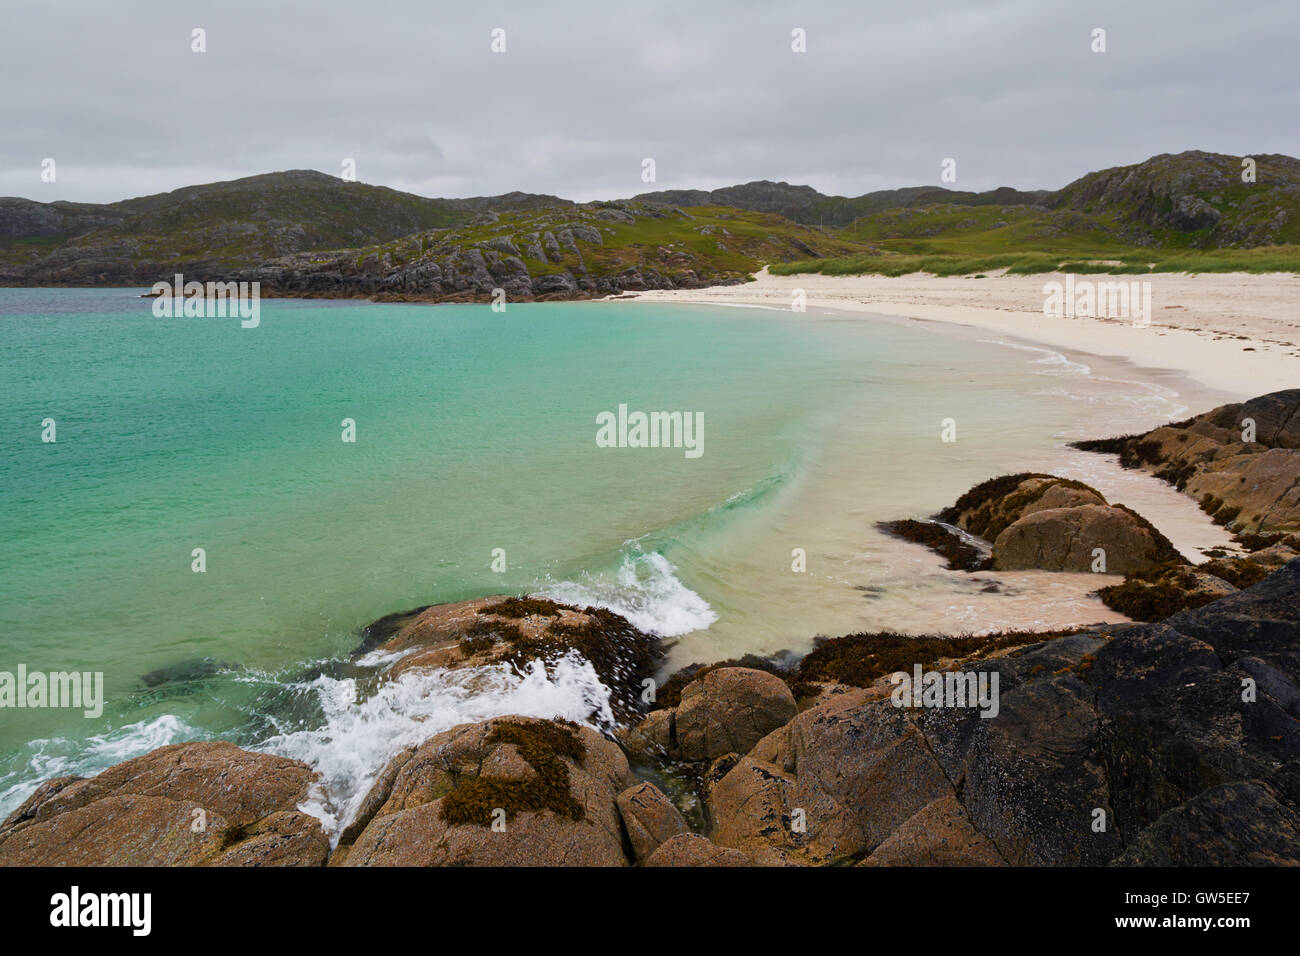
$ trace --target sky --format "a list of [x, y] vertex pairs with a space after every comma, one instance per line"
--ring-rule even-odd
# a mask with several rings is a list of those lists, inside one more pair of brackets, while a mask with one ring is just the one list
[[[616, 0], [260, 2], [240, 0], [5, 0], [0, 37], [0, 196], [103, 202], [277, 170], [306, 167], [340, 175], [351, 158], [360, 181], [444, 198], [522, 190], [584, 200], [618, 198], [661, 188], [712, 188], [759, 179], [785, 180], [841, 195], [930, 183], [961, 189], [1058, 188], [1087, 172], [1191, 148], [1241, 155], [1300, 154], [1297, 104], [1300, 3], [1204, 0], [1098, 2], [930, 0], [784, 2], [721, 0], [627, 3]], [[940, 182], [943, 159], [955, 159], [956, 183]], [[804, 31], [806, 52], [792, 50], [794, 30]], [[41, 180], [45, 159], [54, 159], [54, 182]], [[646, 158], [654, 159], [655, 182], [642, 181]], [[193, 51], [195, 29], [204, 31], [206, 52]], [[493, 51], [493, 30], [504, 30], [504, 52]], [[1093, 52], [1097, 28], [1105, 31], [1105, 52]]]

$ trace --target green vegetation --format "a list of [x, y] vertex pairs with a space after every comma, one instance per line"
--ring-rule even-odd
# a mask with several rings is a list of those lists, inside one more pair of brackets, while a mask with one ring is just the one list
[[1038, 252], [936, 252], [925, 254], [891, 252], [888, 248], [879, 248], [875, 254], [857, 257], [808, 259], [771, 265], [770, 271], [777, 275], [812, 273], [835, 276], [868, 274], [894, 277], [916, 273], [926, 273], [939, 276], [964, 276], [1001, 271], [1013, 275], [1030, 275], [1054, 272], [1084, 274], [1139, 275], [1154, 273], [1300, 273], [1300, 244], [1241, 249], [1222, 249], [1201, 251], [1109, 248], [1078, 248], [1054, 253]]
[[423, 259], [438, 261], [477, 250], [486, 257], [515, 257], [533, 278], [564, 273], [574, 276], [607, 276], [630, 270], [653, 271], [682, 285], [745, 281], [765, 264], [812, 256], [839, 256], [864, 253], [869, 246], [850, 237], [834, 235], [792, 222], [775, 214], [720, 207], [698, 206], [685, 209], [628, 201], [512, 211], [481, 221], [353, 250], [359, 268], [368, 263], [415, 263]]

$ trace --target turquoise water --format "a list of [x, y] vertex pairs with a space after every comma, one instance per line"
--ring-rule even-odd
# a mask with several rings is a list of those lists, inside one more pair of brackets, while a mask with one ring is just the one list
[[[795, 633], [791, 605], [854, 600], [855, 535], [900, 508], [934, 508], [997, 465], [1008, 447], [1043, 447], [1078, 413], [1072, 397], [1040, 394], [1036, 356], [913, 326], [701, 306], [599, 303], [437, 306], [284, 300], [265, 301], [255, 330], [223, 318], [156, 319], [138, 290], [0, 290], [0, 541], [0, 669], [103, 671], [109, 700], [97, 720], [69, 710], [0, 710], [0, 810], [8, 810], [36, 781], [59, 772], [85, 772], [175, 739], [222, 735], [253, 747], [276, 735], [316, 732], [357, 701], [359, 682], [339, 669], [363, 624], [395, 610], [487, 594], [537, 589], [607, 604], [693, 649], [778, 648], [814, 632]], [[692, 460], [679, 449], [597, 448], [596, 415], [619, 407], [704, 413], [704, 454]], [[147, 688], [141, 678], [153, 669], [207, 657], [224, 667], [208, 680]], [[837, 570], [808, 576], [826, 590], [780, 593], [794, 545]], [[938, 443], [939, 420], [957, 414], [967, 445]], [[333, 702], [323, 699], [313, 666], [327, 670]], [[41, 442], [46, 417], [57, 422], [57, 442]], [[356, 443], [341, 441], [343, 419], [356, 422]], [[191, 570], [194, 548], [206, 550], [206, 572]], [[494, 549], [505, 550], [506, 572], [492, 570]]]

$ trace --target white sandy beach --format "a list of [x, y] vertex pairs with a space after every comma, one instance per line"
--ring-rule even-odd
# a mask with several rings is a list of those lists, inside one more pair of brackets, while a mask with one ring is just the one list
[[[899, 277], [798, 275], [774, 277], [765, 268], [751, 283], [694, 290], [653, 291], [636, 294], [640, 300], [759, 305], [790, 309], [795, 289], [804, 290], [807, 310], [832, 309], [845, 312], [883, 314], [963, 324], [1036, 342], [1049, 347], [1123, 359], [1146, 368], [1179, 370], [1208, 388], [1240, 399], [1300, 385], [1300, 277], [1287, 274], [1158, 274], [1140, 277], [1152, 283], [1152, 315], [1149, 327], [1137, 328], [1129, 320], [1049, 317], [1043, 314], [1044, 283], [1066, 279], [1061, 274], [1026, 276], [990, 274], [985, 278], [912, 275]], [[1081, 277], [1101, 281], [1130, 281], [1137, 277], [1100, 275]]]

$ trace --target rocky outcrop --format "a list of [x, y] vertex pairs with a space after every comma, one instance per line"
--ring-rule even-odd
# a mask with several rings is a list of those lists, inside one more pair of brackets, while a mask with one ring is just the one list
[[1016, 866], [1184, 862], [1230, 865], [1300, 861], [1295, 835], [1300, 759], [1300, 567], [1298, 558], [1256, 585], [1158, 624], [1081, 633], [955, 662], [950, 669], [998, 675], [1000, 706], [996, 716], [984, 719], [976, 709], [950, 706], [896, 707], [888, 681], [832, 694], [765, 738], [748, 754], [718, 761], [719, 778], [706, 787], [712, 838], [718, 845], [735, 847], [759, 864], [1009, 863]]
[[452, 728], [395, 758], [366, 799], [359, 817], [343, 835], [330, 865], [365, 866], [531, 866], [541, 865], [628, 866], [617, 797], [636, 783], [620, 748], [589, 728], [563, 721], [505, 717]]
[[367, 637], [354, 653], [354, 659], [372, 651], [401, 656], [386, 674], [390, 680], [416, 669], [457, 668], [503, 664], [521, 667], [536, 659], [550, 665], [572, 651], [591, 663], [603, 683], [611, 690], [611, 706], [617, 716], [626, 720], [642, 712], [642, 680], [651, 677], [662, 652], [658, 638], [634, 628], [626, 619], [604, 608], [569, 606], [545, 599], [495, 596], [439, 605], [381, 619], [363, 631]]
[[663, 843], [675, 837], [689, 832], [689, 827], [679, 811], [659, 789], [649, 782], [641, 782], [620, 794], [616, 801], [636, 860], [645, 863]]
[[718, 846], [707, 838], [694, 833], [688, 833], [671, 838], [663, 843], [645, 862], [646, 867], [745, 867], [751, 865], [743, 853], [733, 849]]
[[1083, 450], [1118, 454], [1122, 466], [1147, 470], [1193, 497], [1212, 518], [1252, 545], [1271, 544], [1300, 529], [1300, 389], [1290, 389], [1227, 405], [1179, 423], [1163, 426], [1143, 434], [1075, 443]]
[[196, 865], [245, 866], [321, 866], [329, 855], [329, 843], [318, 820], [298, 810], [316, 776], [306, 765], [286, 758], [247, 752], [225, 742], [174, 744], [117, 765], [90, 779], [70, 777], [46, 781], [0, 827], [0, 865], [141, 866]]
[[702, 670], [700, 677], [685, 684], [676, 707], [664, 707], [651, 712], [641, 723], [622, 734], [622, 742], [629, 752], [642, 759], [653, 760], [659, 758], [689, 761], [708, 761], [730, 752], [746, 752], [766, 734], [789, 721], [798, 710], [794, 695], [785, 681], [770, 672], [744, 667], [716, 667]]
[[1001, 476], [978, 484], [927, 523], [910, 519], [881, 524], [883, 530], [930, 547], [948, 559], [950, 570], [1042, 570], [1087, 572], [1101, 568], [1110, 574], [1142, 571], [1170, 562], [1185, 562], [1168, 540], [1144, 518], [1123, 505], [1110, 505], [1099, 492], [1079, 482], [1037, 472]]
[[[329, 860], [330, 865], [691, 866], [800, 865], [1300, 865], [1300, 556], [1257, 581], [1239, 576], [1240, 589], [1152, 624], [1101, 627], [1054, 635], [1005, 634], [955, 638], [860, 635], [821, 641], [792, 674], [735, 666], [702, 667], [622, 739], [638, 760], [678, 762], [657, 780], [691, 780], [701, 808], [683, 801], [698, 833], [663, 790], [634, 776], [624, 749], [588, 726], [512, 715], [455, 727], [397, 755], [380, 774]], [[0, 828], [0, 864], [321, 865], [330, 848], [316, 820], [299, 810], [316, 776], [303, 764], [215, 742], [169, 746], [88, 779], [62, 778], [45, 782]], [[599, 616], [535, 598], [492, 598], [394, 615], [373, 625], [367, 642], [435, 667], [501, 659], [523, 645], [560, 639], [571, 625], [581, 634]], [[902, 700], [892, 674], [930, 673], [937, 695]], [[942, 694], [972, 676], [992, 689], [989, 708]], [[790, 682], [819, 686], [799, 711]], [[1274, 567], [1288, 552], [1274, 545], [1258, 567]]]
[[1272, 245], [1290, 241], [1289, 213], [1300, 196], [1300, 160], [1280, 154], [1253, 154], [1251, 158], [1258, 164], [1258, 185], [1242, 189], [1242, 157], [1191, 150], [1180, 153], [1155, 155], [1141, 163], [1089, 173], [1055, 193], [1050, 203], [1060, 210], [1071, 209], [1119, 222], [1122, 236], [1141, 245], [1159, 244], [1171, 230], [1183, 233], [1192, 246], [1202, 248]]

